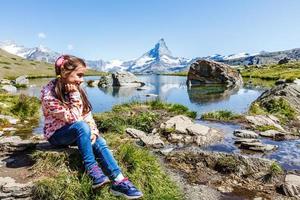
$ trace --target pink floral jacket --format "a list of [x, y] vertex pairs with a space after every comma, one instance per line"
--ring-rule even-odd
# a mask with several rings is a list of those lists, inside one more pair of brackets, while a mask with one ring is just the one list
[[77, 121], [85, 121], [89, 125], [91, 129], [91, 133], [99, 136], [99, 131], [94, 120], [91, 111], [84, 116], [82, 112], [83, 110], [83, 105], [80, 94], [79, 92], [72, 92], [67, 96], [68, 102], [64, 103], [55, 97], [55, 93], [54, 91], [56, 79], [50, 81], [47, 85], [42, 88], [41, 93], [42, 108], [45, 119], [44, 132], [45, 139], [49, 139], [54, 133], [57, 130], [64, 126], [64, 125], [73, 123]]

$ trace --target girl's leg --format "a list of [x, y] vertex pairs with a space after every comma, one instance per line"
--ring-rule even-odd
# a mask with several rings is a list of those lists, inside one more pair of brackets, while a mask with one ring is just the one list
[[77, 145], [82, 156], [86, 170], [89, 170], [93, 165], [97, 164], [95, 158], [90, 140], [90, 138], [91, 132], [88, 124], [82, 121], [77, 121], [77, 122], [67, 125], [58, 130], [50, 137], [49, 142], [54, 145], [57, 146], [67, 146], [76, 142]]
[[85, 122], [81, 121], [78, 121], [74, 123], [63, 127], [57, 131], [50, 137], [49, 142], [54, 145], [59, 146], [66, 146], [72, 144], [76, 142], [83, 159], [86, 170], [93, 181], [92, 188], [96, 188], [100, 187], [109, 182], [109, 178], [103, 174], [102, 170], [99, 168], [94, 156], [91, 141], [90, 139], [91, 133], [89, 125]]
[[121, 174], [121, 170], [111, 152], [106, 143], [105, 139], [101, 137], [98, 137], [96, 141], [93, 145], [93, 149], [97, 158], [99, 159], [99, 163], [101, 167], [101, 168], [107, 176], [109, 176], [110, 179], [113, 180], [120, 174]]

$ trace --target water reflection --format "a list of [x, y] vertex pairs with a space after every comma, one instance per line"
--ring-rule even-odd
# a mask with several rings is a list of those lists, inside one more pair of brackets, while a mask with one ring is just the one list
[[193, 103], [198, 103], [217, 102], [222, 101], [228, 99], [229, 99], [230, 96], [238, 92], [240, 88], [241, 87], [235, 86], [237, 87], [228, 87], [230, 88], [220, 85], [210, 85], [208, 86], [200, 86], [187, 88], [187, 92], [189, 96], [190, 101]]

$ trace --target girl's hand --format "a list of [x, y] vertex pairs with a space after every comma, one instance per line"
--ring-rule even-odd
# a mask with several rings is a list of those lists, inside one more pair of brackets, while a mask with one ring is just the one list
[[66, 93], [74, 92], [78, 91], [78, 87], [74, 84], [65, 84], [65, 89]]
[[91, 137], [91, 141], [92, 145], [95, 143], [98, 136], [96, 134], [92, 134]]

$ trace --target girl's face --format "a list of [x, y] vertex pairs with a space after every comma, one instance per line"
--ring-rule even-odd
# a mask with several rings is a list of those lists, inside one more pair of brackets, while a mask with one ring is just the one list
[[84, 74], [86, 71], [87, 70], [86, 67], [82, 66], [79, 66], [76, 68], [70, 73], [64, 77], [64, 83], [69, 84], [74, 84], [78, 86], [82, 83], [83, 83], [84, 79], [83, 78]]

